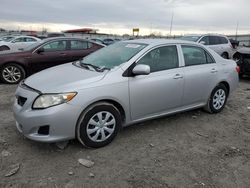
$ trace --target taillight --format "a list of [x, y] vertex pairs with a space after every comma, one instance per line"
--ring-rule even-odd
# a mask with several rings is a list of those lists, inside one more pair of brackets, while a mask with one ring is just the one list
[[240, 67], [238, 66], [236, 66], [236, 69], [237, 73], [240, 73]]

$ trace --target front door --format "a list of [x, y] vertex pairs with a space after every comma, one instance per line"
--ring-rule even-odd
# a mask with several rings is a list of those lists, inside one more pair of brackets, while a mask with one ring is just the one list
[[136, 64], [144, 64], [149, 65], [151, 70], [149, 75], [142, 75], [129, 78], [129, 83], [130, 105], [131, 116], [132, 120], [136, 120], [160, 114], [174, 109], [180, 107], [183, 91], [183, 77], [182, 68], [179, 68], [179, 63], [178, 58], [177, 47], [174, 45], [170, 46], [164, 46], [153, 49], [140, 59]]
[[[42, 46], [34, 52], [30, 58], [29, 63], [32, 68], [33, 72], [37, 72], [44, 69], [54, 66], [69, 62], [71, 61], [71, 56], [69, 48], [68, 50], [67, 47], [68, 41], [66, 40], [58, 40], [60, 41], [56, 41], [50, 42]], [[42, 49], [42, 52], [39, 52], [39, 49]]]

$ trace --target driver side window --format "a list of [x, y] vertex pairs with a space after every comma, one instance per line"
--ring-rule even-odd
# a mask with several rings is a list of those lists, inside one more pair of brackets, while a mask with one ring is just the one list
[[66, 50], [66, 41], [53, 41], [55, 42], [51, 42], [43, 46], [44, 52], [48, 52], [61, 51]]
[[138, 61], [138, 64], [142, 64], [149, 65], [150, 67], [150, 72], [154, 72], [171, 69], [180, 67], [179, 66], [177, 49], [176, 46], [167, 46], [163, 47], [160, 47], [153, 50], [148, 53]]
[[15, 43], [21, 42], [24, 42], [24, 38], [18, 38], [13, 41]]

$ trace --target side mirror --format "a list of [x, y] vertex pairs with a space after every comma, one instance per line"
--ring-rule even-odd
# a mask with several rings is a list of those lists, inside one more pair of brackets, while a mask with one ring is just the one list
[[205, 41], [200, 41], [199, 43], [203, 45], [207, 44], [206, 43]]
[[44, 48], [40, 48], [37, 50], [37, 54], [40, 54], [44, 52]]
[[16, 43], [15, 39], [14, 41], [11, 41], [11, 43]]
[[134, 75], [146, 75], [150, 74], [150, 67], [148, 65], [138, 64], [140, 65], [136, 65], [133, 69], [132, 71]]

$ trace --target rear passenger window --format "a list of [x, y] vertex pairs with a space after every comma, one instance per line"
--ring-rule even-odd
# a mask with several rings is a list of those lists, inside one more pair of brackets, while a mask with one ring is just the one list
[[182, 46], [183, 56], [184, 54], [185, 66], [201, 65], [204, 64], [214, 63], [214, 62], [211, 56], [204, 50], [202, 48], [190, 46]]
[[220, 44], [220, 38], [216, 36], [209, 36], [209, 44], [211, 45], [215, 45]]
[[32, 38], [27, 38], [26, 36], [25, 41], [26, 42], [35, 42], [38, 41]]
[[220, 43], [221, 44], [227, 44], [228, 42], [228, 40], [224, 37], [219, 37]]
[[177, 50], [176, 46], [166, 46], [164, 47], [156, 48], [148, 53], [143, 57], [139, 60], [138, 64], [142, 64], [149, 65], [150, 67], [151, 72], [155, 72], [164, 70], [171, 69], [179, 67], [178, 56]]
[[88, 43], [89, 42], [85, 41], [72, 40], [71, 42], [70, 40], [71, 45], [71, 49], [74, 50], [79, 50], [88, 49], [89, 47]]

